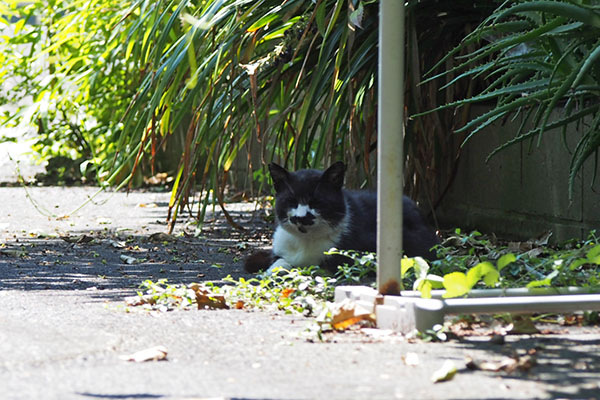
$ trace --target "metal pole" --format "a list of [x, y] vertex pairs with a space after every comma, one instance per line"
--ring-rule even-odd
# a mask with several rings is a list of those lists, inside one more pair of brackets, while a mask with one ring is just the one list
[[[600, 287], [595, 286], [593, 287], [548, 287], [526, 288], [509, 288], [487, 289], [473, 289], [466, 294], [466, 298], [499, 297], [536, 296], [566, 295], [585, 294], [600, 294]], [[445, 290], [432, 290], [430, 294], [432, 299], [443, 299], [446, 292]], [[418, 291], [401, 291], [401, 297], [411, 297], [420, 298], [422, 294]]]
[[554, 313], [571, 312], [582, 310], [595, 311], [600, 310], [600, 295], [596, 294], [581, 294], [575, 295], [538, 296], [518, 297], [479, 298], [469, 299], [449, 299], [443, 300], [445, 314], [490, 314], [503, 312], [516, 313], [541, 313], [550, 312]]
[[401, 289], [401, 275], [400, 264], [402, 256], [402, 212], [403, 168], [404, 100], [404, 0], [380, 0], [379, 31], [378, 106], [378, 212], [377, 253], [378, 257], [377, 286], [380, 294], [399, 294]]

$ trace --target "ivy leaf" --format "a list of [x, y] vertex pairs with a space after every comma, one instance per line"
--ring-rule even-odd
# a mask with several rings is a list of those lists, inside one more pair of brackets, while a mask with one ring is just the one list
[[415, 266], [415, 260], [412, 258], [408, 258], [404, 257], [401, 261], [401, 276], [404, 277], [407, 272], [412, 268]]
[[443, 288], [443, 280], [444, 278], [438, 275], [432, 274], [428, 274], [426, 278], [427, 281], [431, 283], [431, 284], [434, 289], [439, 289]]
[[554, 271], [547, 275], [544, 279], [530, 282], [526, 286], [527, 288], [531, 288], [545, 286], [551, 286], [551, 282], [553, 278], [554, 278], [559, 274], [559, 270], [554, 270]]
[[578, 268], [583, 265], [587, 264], [589, 262], [588, 258], [579, 258], [575, 260], [569, 265], [570, 270], [572, 271]]
[[421, 292], [421, 297], [426, 299], [430, 299], [431, 297], [432, 284], [430, 281], [426, 280], [421, 280], [417, 290]]
[[446, 298], [464, 296], [470, 289], [468, 282], [467, 277], [464, 273], [460, 272], [453, 272], [444, 276], [443, 285], [446, 290], [446, 292], [443, 297]]
[[598, 264], [600, 264], [600, 245], [598, 245], [594, 247], [587, 253], [587, 259], [589, 263]]
[[490, 262], [483, 262], [478, 264], [472, 268], [467, 272], [467, 282], [470, 290], [482, 277], [486, 286], [492, 286], [499, 281], [499, 273]]
[[500, 271], [506, 266], [511, 263], [516, 261], [516, 257], [513, 253], [508, 253], [499, 258], [497, 265], [498, 272]]

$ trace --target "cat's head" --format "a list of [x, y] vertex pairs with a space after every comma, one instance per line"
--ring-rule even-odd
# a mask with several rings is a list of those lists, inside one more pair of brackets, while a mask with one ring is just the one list
[[290, 233], [307, 235], [314, 234], [325, 234], [332, 229], [336, 228], [344, 218], [346, 214], [346, 208], [342, 189], [344, 180], [345, 166], [342, 162], [336, 162], [324, 171], [307, 169], [291, 172], [274, 163], [268, 164], [276, 193], [276, 213], [279, 224]]

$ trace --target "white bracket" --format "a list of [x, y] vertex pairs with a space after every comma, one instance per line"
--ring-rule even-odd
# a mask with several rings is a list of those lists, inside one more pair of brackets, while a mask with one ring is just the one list
[[600, 311], [600, 294], [597, 294], [598, 288], [584, 288], [572, 287], [556, 289], [552, 288], [529, 289], [525, 288], [513, 289], [497, 289], [472, 291], [471, 298], [462, 298], [442, 299], [443, 291], [434, 291], [435, 298], [425, 299], [415, 296], [419, 292], [410, 291], [402, 292], [400, 296], [382, 296], [373, 288], [361, 286], [340, 286], [335, 289], [335, 301], [340, 302], [347, 298], [360, 303], [362, 306], [372, 308], [376, 316], [377, 326], [384, 329], [392, 329], [399, 332], [408, 333], [416, 329], [423, 332], [438, 324], [442, 324], [446, 315], [470, 314], [519, 313], [529, 313], [591, 311]]

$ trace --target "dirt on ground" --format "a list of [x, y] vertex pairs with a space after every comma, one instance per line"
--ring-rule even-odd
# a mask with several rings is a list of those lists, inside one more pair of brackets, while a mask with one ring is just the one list
[[[479, 335], [460, 337], [441, 344], [408, 339], [391, 331], [369, 329], [329, 334], [324, 342], [306, 340], [304, 333], [311, 319], [278, 311], [232, 310], [145, 311], [125, 306], [124, 297], [134, 295], [142, 281], [166, 279], [173, 284], [220, 280], [228, 276], [250, 278], [242, 269], [242, 259], [255, 248], [268, 246], [271, 229], [268, 211], [250, 202], [227, 205], [230, 214], [245, 230], [232, 229], [219, 210], [210, 210], [205, 224], [199, 227], [188, 213], [181, 213], [173, 235], [167, 235], [166, 218], [170, 193], [148, 191], [112, 192], [90, 187], [26, 187], [14, 186], [0, 187], [0, 377], [1, 399], [208, 399], [503, 399], [600, 398], [599, 370], [600, 360], [600, 331], [591, 327], [553, 328], [548, 334], [507, 336], [503, 344]], [[156, 346], [167, 355], [163, 361], [135, 362], [125, 360], [134, 353]], [[449, 361], [458, 369], [456, 375], [448, 382], [432, 383], [432, 375]]]

